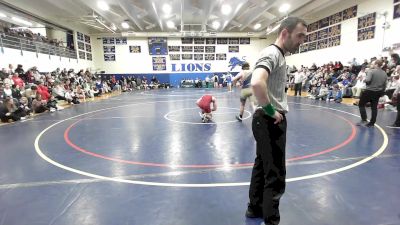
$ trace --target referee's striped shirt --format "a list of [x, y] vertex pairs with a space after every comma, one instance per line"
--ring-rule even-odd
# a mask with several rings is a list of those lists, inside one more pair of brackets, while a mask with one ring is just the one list
[[286, 114], [289, 110], [287, 102], [287, 96], [285, 92], [286, 83], [287, 77], [287, 72], [286, 63], [283, 50], [279, 47], [273, 44], [263, 49], [257, 62], [254, 68], [262, 68], [268, 71], [269, 75], [267, 85], [268, 95], [271, 103], [277, 110], [282, 112]]

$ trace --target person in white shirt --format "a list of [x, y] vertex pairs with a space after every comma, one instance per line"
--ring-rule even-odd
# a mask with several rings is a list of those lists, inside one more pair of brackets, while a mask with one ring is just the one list
[[210, 81], [210, 77], [207, 75], [205, 79], [206, 84], [206, 88], [209, 88]]
[[13, 75], [9, 75], [7, 79], [6, 77], [4, 80], [4, 85], [9, 84], [10, 86], [14, 85], [14, 83], [13, 78], [12, 80]]
[[327, 96], [328, 96], [329, 92], [329, 90], [326, 84], [323, 84], [320, 89], [318, 95], [317, 95], [312, 98], [318, 100], [320, 99], [324, 101], [325, 101]]
[[302, 84], [306, 77], [304, 71], [304, 69], [299, 70], [301, 71], [295, 73], [294, 79], [295, 87], [295, 94], [294, 94], [296, 97], [298, 92], [299, 96], [301, 96]]
[[389, 99], [391, 99], [395, 90], [400, 86], [400, 82], [399, 78], [400, 74], [400, 66], [399, 64], [396, 68], [396, 69], [392, 74], [388, 81], [387, 86], [385, 91], [385, 95], [387, 95]]
[[12, 98], [12, 92], [11, 85], [7, 83], [4, 85], [3, 93], [4, 97], [4, 98], [8, 97]]
[[364, 66], [359, 73], [357, 77], [357, 82], [355, 86], [353, 87], [352, 88], [352, 93], [354, 98], [359, 98], [362, 90], [365, 89], [366, 85], [365, 81], [364, 81], [366, 77], [366, 70]]

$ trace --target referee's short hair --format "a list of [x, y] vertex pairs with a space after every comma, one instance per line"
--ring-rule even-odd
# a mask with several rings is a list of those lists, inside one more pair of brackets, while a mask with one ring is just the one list
[[287, 29], [289, 33], [291, 33], [299, 23], [307, 27], [307, 23], [302, 19], [297, 17], [289, 17], [282, 21], [281, 23], [278, 34], [279, 34], [285, 29]]
[[375, 64], [379, 67], [382, 67], [383, 64], [382, 60], [375, 60]]

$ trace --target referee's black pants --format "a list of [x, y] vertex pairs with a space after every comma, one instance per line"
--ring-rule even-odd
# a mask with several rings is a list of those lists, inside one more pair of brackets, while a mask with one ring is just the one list
[[279, 208], [279, 201], [285, 190], [285, 180], [286, 174], [285, 157], [286, 135], [287, 124], [285, 116], [283, 122], [274, 125], [275, 119], [265, 115], [262, 110], [257, 110], [253, 117], [252, 128], [256, 143], [256, 155], [254, 167], [253, 166], [251, 181], [249, 191], [250, 207], [255, 211], [261, 211], [266, 225], [272, 225], [279, 224], [280, 219]]
[[301, 95], [302, 87], [302, 83], [296, 83], [295, 86], [295, 95], [296, 97], [298, 92], [300, 97]]
[[367, 121], [367, 114], [365, 106], [366, 106], [366, 103], [370, 102], [371, 104], [371, 115], [370, 124], [375, 124], [377, 116], [377, 108], [379, 100], [383, 93], [383, 91], [377, 91], [363, 90], [363, 92], [361, 94], [359, 104], [360, 116], [361, 114], [362, 121]]

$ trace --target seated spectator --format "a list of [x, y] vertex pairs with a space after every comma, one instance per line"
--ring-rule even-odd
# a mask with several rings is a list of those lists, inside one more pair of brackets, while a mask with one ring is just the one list
[[311, 97], [314, 99], [318, 100], [320, 99], [324, 101], [324, 99], [325, 101], [329, 93], [329, 90], [326, 84], [324, 84], [320, 87], [318, 95]]
[[14, 84], [13, 86], [12, 84], [12, 97], [15, 99], [20, 100], [22, 96], [22, 95], [19, 89], [19, 86], [18, 86]]
[[352, 79], [348, 77], [348, 74], [342, 81], [342, 82], [339, 83], [340, 89], [342, 90], [343, 96], [344, 98], [348, 98], [352, 97], [351, 80]]
[[27, 98], [23, 96], [23, 98], [22, 96], [19, 102], [19, 108], [21, 111], [21, 115], [25, 115], [22, 117], [25, 117], [31, 114], [32, 111], [28, 105], [28, 98]]
[[51, 96], [49, 100], [47, 102], [47, 106], [46, 104], [47, 108], [51, 111], [49, 112], [53, 112], [57, 110], [61, 110], [63, 108], [57, 105], [57, 100], [53, 97], [55, 96]]
[[8, 67], [7, 74], [10, 75], [14, 74], [14, 68], [12, 64], [9, 64]]
[[17, 73], [21, 79], [25, 80], [23, 81], [27, 80], [23, 78], [27, 78], [25, 76], [24, 68], [23, 70], [23, 65], [19, 64], [18, 64], [16, 69], [15, 69], [14, 73]]
[[6, 83], [4, 86], [3, 93], [3, 97], [4, 99], [8, 98], [12, 98], [12, 90], [10, 86], [10, 84]]
[[28, 100], [28, 105], [30, 109], [31, 107], [31, 105], [33, 100], [36, 96], [37, 92], [37, 86], [33, 85], [34, 86], [25, 86], [28, 87], [25, 91], [23, 95], [24, 98], [25, 96]]
[[60, 84], [56, 84], [56, 86], [52, 91], [53, 96], [58, 100], [62, 100], [67, 101], [67, 99], [65, 97], [65, 92], [66, 92], [64, 88]]
[[338, 84], [336, 84], [332, 87], [334, 88], [330, 91], [329, 92], [328, 96], [327, 101], [332, 101], [332, 100], [336, 102], [337, 103], [341, 103], [342, 101], [342, 91], [340, 89]]
[[96, 82], [95, 86], [97, 91], [98, 91], [98, 95], [101, 95], [103, 92], [103, 85], [100, 79], [99, 78]]
[[352, 90], [353, 98], [359, 98], [362, 90], [366, 88], [365, 77], [366, 79], [366, 69], [367, 68], [363, 67], [362, 68], [358, 75], [356, 79], [357, 79], [356, 85], [353, 88], [352, 86]]
[[9, 122], [9, 120], [16, 121], [18, 121], [22, 119], [24, 119], [26, 118], [22, 116], [23, 114], [16, 106], [14, 100], [11, 98], [6, 98], [3, 103], [0, 107], [0, 120], [3, 122]]
[[32, 105], [32, 109], [34, 113], [41, 113], [46, 111], [50, 109], [47, 106], [47, 102], [42, 100], [40, 94], [37, 94], [35, 99], [33, 100]]
[[50, 99], [50, 94], [47, 87], [46, 87], [42, 81], [40, 81], [38, 87], [37, 85], [37, 90], [40, 95], [41, 95], [42, 99], [42, 100], [47, 101]]
[[85, 92], [81, 87], [79, 84], [76, 88], [75, 94], [78, 99], [83, 99], [81, 100], [85, 101], [86, 96]]
[[400, 86], [400, 82], [399, 78], [400, 74], [400, 66], [397, 66], [395, 71], [388, 80], [387, 85], [385, 92], [385, 96], [386, 94], [390, 100], [391, 99], [395, 90]]
[[15, 73], [12, 78], [13, 81], [15, 85], [16, 85], [20, 88], [24, 88], [25, 84], [23, 80], [20, 78], [18, 73]]
[[154, 75], [151, 80], [151, 82], [149, 86], [150, 86], [150, 89], [158, 88], [159, 82], [158, 80]]
[[8, 78], [8, 74], [5, 68], [2, 68], [1, 72], [0, 70], [0, 80], [4, 80], [7, 76]]
[[65, 97], [68, 102], [68, 103], [73, 104], [80, 104], [80, 103], [77, 96], [75, 94], [71, 89], [67, 89], [69, 90], [66, 90], [65, 95]]
[[101, 93], [96, 87], [95, 85], [90, 91], [89, 94], [90, 92], [90, 96], [94, 96], [90, 98], [97, 97], [101, 96]]
[[12, 80], [13, 75], [9, 75], [9, 76], [5, 78], [3, 82], [4, 82], [4, 85], [8, 84], [11, 88], [12, 84], [13, 86], [14, 84], [13, 78]]

